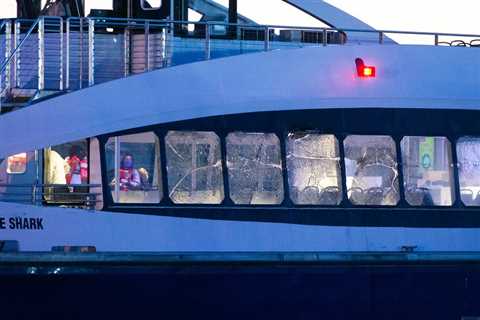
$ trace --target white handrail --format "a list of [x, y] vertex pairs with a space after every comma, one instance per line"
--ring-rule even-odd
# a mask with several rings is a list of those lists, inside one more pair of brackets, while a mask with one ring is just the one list
[[[273, 25], [235, 24], [223, 22], [201, 21], [186, 21], [95, 17], [80, 18], [71, 17], [64, 20], [59, 17], [42, 17], [35, 20], [8, 20], [16, 23], [14, 48], [0, 65], [0, 86], [8, 66], [15, 59], [15, 65], [13, 77], [16, 87], [22, 89], [22, 81], [19, 81], [19, 64], [16, 58], [22, 48], [34, 32], [38, 32], [38, 85], [37, 89], [41, 91], [45, 89], [46, 62], [50, 59], [50, 69], [53, 57], [58, 58], [55, 66], [58, 70], [58, 91], [82, 89], [83, 85], [83, 73], [88, 69], [88, 85], [92, 86], [102, 81], [107, 81], [132, 74], [170, 66], [172, 61], [174, 43], [185, 41], [181, 37], [204, 40], [202, 61], [212, 59], [213, 45], [218, 39], [244, 41], [247, 36], [249, 41], [255, 41], [253, 51], [268, 51], [280, 46], [293, 46], [341, 44], [348, 43], [348, 33], [378, 34], [376, 43], [380, 45], [385, 44], [386, 34], [397, 34], [417, 36], [431, 36], [433, 45], [446, 44], [439, 37], [467, 37], [473, 40], [469, 42], [459, 41], [447, 44], [476, 47], [480, 45], [480, 35], [428, 32], [385, 30], [367, 30], [332, 28], [304, 27]], [[111, 39], [123, 39], [122, 66], [111, 66], [109, 76], [102, 75], [98, 65], [109, 56], [115, 57], [109, 48], [102, 47], [102, 41], [108, 33], [112, 33]], [[46, 36], [57, 32], [60, 36], [58, 53], [46, 49]], [[135, 36], [143, 32], [143, 58], [133, 56], [140, 51], [131, 50]], [[278, 35], [278, 30], [300, 32], [300, 39], [282, 38], [282, 34]], [[79, 84], [72, 87], [70, 82], [73, 78], [72, 69], [78, 70]], [[80, 55], [72, 48], [73, 36], [80, 37], [78, 49]], [[20, 23], [33, 23], [25, 34], [21, 34]], [[160, 33], [162, 45], [156, 47], [152, 36]], [[0, 30], [8, 25], [6, 20], [0, 20]], [[222, 25], [223, 39], [215, 30]], [[195, 26], [195, 32], [188, 31], [187, 26]], [[74, 54], [78, 55], [79, 59], [72, 59]], [[84, 34], [84, 27], [88, 29], [88, 34]], [[138, 67], [138, 63], [144, 63], [143, 67]], [[123, 68], [120, 73], [115, 68]], [[78, 35], [73, 30], [79, 29]], [[84, 44], [84, 37], [89, 41]], [[155, 58], [162, 60], [160, 64]], [[51, 20], [57, 20], [53, 25]], [[84, 51], [89, 55], [84, 56]], [[160, 51], [159, 55], [154, 55]]]

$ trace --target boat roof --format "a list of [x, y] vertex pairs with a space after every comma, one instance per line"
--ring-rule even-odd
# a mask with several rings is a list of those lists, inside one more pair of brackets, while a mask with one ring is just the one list
[[[109, 133], [152, 125], [205, 117], [233, 114], [289, 110], [348, 108], [409, 108], [478, 110], [480, 105], [480, 93], [478, 89], [478, 77], [480, 66], [476, 50], [461, 48], [417, 46], [329, 46], [264, 52], [218, 59], [167, 68], [108, 82], [37, 103], [28, 108], [0, 116], [0, 135], [7, 138], [0, 145], [0, 157]], [[355, 60], [361, 56], [367, 63], [377, 67], [377, 76], [373, 79], [361, 79], [356, 77]]]

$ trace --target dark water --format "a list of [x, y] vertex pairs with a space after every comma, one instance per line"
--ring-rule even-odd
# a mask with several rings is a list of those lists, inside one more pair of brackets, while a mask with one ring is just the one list
[[1, 319], [403, 319], [461, 319], [465, 316], [480, 316], [480, 266], [475, 264], [447, 265], [307, 265], [251, 264], [143, 266], [111, 265], [107, 267], [88, 267], [63, 265], [58, 269], [51, 267], [0, 267], [0, 298]]

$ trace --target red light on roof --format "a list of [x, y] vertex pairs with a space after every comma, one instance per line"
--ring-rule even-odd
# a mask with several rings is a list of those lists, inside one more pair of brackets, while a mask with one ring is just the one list
[[358, 58], [355, 60], [357, 71], [357, 75], [362, 78], [375, 78], [376, 76], [376, 68], [373, 66], [366, 66], [363, 61], [362, 59]]

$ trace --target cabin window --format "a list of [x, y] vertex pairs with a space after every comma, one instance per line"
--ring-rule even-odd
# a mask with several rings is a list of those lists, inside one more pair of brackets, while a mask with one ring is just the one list
[[382, 136], [350, 135], [344, 141], [345, 155], [346, 181], [349, 200], [356, 205], [366, 205], [393, 206], [397, 204], [399, 200], [397, 157], [395, 142], [390, 136]]
[[284, 197], [281, 154], [279, 138], [275, 134], [259, 133], [250, 133], [236, 132], [228, 135], [226, 140], [227, 152], [227, 164], [230, 192], [230, 196], [235, 204], [268, 205], [281, 204]]
[[159, 141], [156, 135], [152, 132], [113, 137], [108, 140], [106, 146], [107, 178], [110, 184], [111, 192], [114, 202], [119, 203], [160, 203], [162, 196], [160, 162], [160, 152]]
[[294, 204], [305, 205], [338, 205], [342, 199], [341, 186], [340, 158], [338, 142], [334, 135], [325, 135], [303, 132], [297, 132], [293, 133], [289, 133], [287, 139], [287, 166], [290, 197]]
[[458, 168], [460, 187], [462, 202], [467, 206], [480, 206], [480, 138], [476, 137], [464, 137], [459, 139], [456, 145], [458, 164]]
[[36, 201], [32, 197], [32, 185], [36, 184], [37, 178], [37, 158], [35, 152], [28, 152], [24, 153], [20, 153], [0, 160], [0, 201], [11, 202], [32, 203]]
[[403, 138], [401, 143], [404, 181], [405, 187], [405, 194], [407, 202], [413, 206], [449, 206], [453, 204], [454, 200], [454, 190], [452, 185], [453, 179], [453, 171], [451, 149], [451, 145], [448, 139], [444, 137], [407, 136]]
[[87, 140], [81, 140], [51, 147], [44, 150], [44, 179], [46, 186], [44, 194], [46, 201], [56, 203], [80, 203], [84, 201], [89, 190], [85, 185], [89, 183], [88, 156], [88, 144]]
[[218, 136], [213, 132], [191, 132], [169, 131], [165, 139], [169, 195], [172, 201], [177, 204], [220, 204], [224, 198], [224, 192], [221, 155], [220, 140]]
[[7, 168], [6, 170], [8, 174], [23, 174], [26, 172], [27, 164], [27, 153], [18, 153], [20, 154], [13, 155], [7, 158]]

